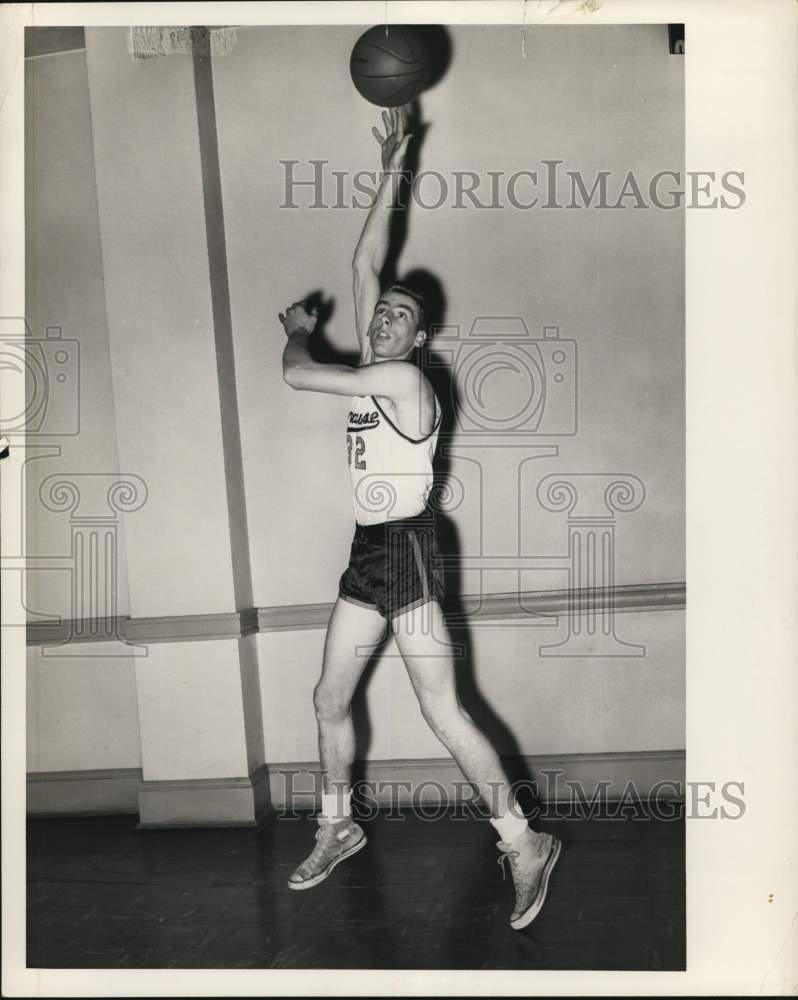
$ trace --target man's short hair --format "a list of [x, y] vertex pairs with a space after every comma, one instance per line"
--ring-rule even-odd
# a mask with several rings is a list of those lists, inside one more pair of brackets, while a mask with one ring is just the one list
[[419, 314], [418, 323], [418, 329], [426, 332], [427, 316], [426, 303], [424, 297], [419, 293], [408, 287], [401, 284], [393, 284], [384, 290], [386, 292], [394, 292], [403, 294], [411, 298], [417, 305]]

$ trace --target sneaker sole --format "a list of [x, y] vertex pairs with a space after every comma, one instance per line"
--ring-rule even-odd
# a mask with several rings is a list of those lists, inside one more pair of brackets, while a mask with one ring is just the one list
[[537, 897], [531, 906], [517, 918], [509, 923], [514, 930], [519, 930], [529, 925], [539, 913], [545, 902], [548, 888], [548, 884], [552, 871], [560, 856], [563, 845], [559, 839], [553, 838], [552, 847], [544, 867], [541, 885]]
[[365, 834], [357, 843], [334, 859], [330, 863], [323, 871], [316, 876], [301, 882], [295, 882], [287, 881], [288, 888], [297, 891], [305, 890], [313, 887], [317, 885], [328, 877], [339, 863], [355, 854], [365, 846], [367, 842], [367, 838]]

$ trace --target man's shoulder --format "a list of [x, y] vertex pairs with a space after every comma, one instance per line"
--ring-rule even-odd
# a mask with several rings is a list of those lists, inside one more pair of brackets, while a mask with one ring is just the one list
[[414, 387], [427, 381], [426, 377], [412, 361], [398, 359], [375, 362], [371, 361], [361, 361], [360, 367], [375, 367], [379, 365], [380, 374], [385, 376], [400, 385]]
[[398, 391], [407, 396], [418, 397], [419, 394], [431, 397], [435, 395], [430, 381], [422, 370], [412, 361], [399, 360], [384, 363], [394, 366], [392, 376], [395, 380]]

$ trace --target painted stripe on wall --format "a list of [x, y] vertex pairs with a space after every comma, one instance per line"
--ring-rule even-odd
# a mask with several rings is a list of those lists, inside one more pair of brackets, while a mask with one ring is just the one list
[[212, 68], [208, 28], [202, 28], [208, 45], [198, 44], [193, 57], [194, 78], [209, 271], [220, 402], [228, 517], [232, 554], [236, 609], [251, 607], [253, 601], [242, 449], [237, 394], [225, 231]]
[[[612, 593], [604, 589], [597, 591], [551, 591], [485, 595], [465, 595], [459, 600], [456, 619], [466, 621], [512, 620], [537, 615], [558, 616], [583, 606], [595, 610], [611, 600], [613, 611], [620, 613], [666, 610], [684, 610], [686, 605], [685, 583], [656, 583], [616, 587]], [[237, 638], [255, 632], [270, 632], [326, 628], [333, 607], [332, 603], [250, 608], [241, 611], [217, 614], [118, 619], [115, 624], [116, 634], [128, 642], [140, 644]], [[88, 628], [85, 623], [64, 620], [55, 625], [32, 622], [27, 625], [27, 645], [61, 644], [72, 641], [91, 642], [93, 636], [112, 635], [111, 623], [101, 623], [104, 627]]]

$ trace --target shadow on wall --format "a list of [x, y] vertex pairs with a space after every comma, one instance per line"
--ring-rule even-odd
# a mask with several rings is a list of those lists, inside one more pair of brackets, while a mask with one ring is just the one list
[[[510, 729], [483, 696], [477, 683], [473, 663], [473, 643], [463, 598], [460, 566], [461, 542], [456, 523], [442, 508], [441, 498], [447, 496], [452, 459], [448, 449], [438, 447], [434, 469], [433, 505], [436, 509], [439, 547], [445, 558], [445, 614], [453, 645], [458, 652], [455, 664], [458, 697], [462, 705], [499, 754], [508, 758], [504, 763], [509, 782], [521, 784], [523, 790], [519, 795], [519, 803], [527, 814], [535, 813], [540, 803], [529, 791], [533, 777], [522, 760], [520, 745]], [[434, 330], [445, 325], [447, 298], [440, 280], [427, 269], [416, 269], [402, 276], [392, 275], [388, 280], [395, 280], [421, 293], [425, 299], [431, 336], [426, 341], [418, 363], [432, 384], [442, 410], [440, 441], [451, 441], [458, 422], [459, 400], [457, 384], [451, 370], [434, 350]], [[366, 690], [387, 643], [387, 638], [369, 660], [353, 702], [357, 763], [353, 771], [354, 784], [365, 779], [365, 767], [372, 736], [372, 731], [366, 703]]]

